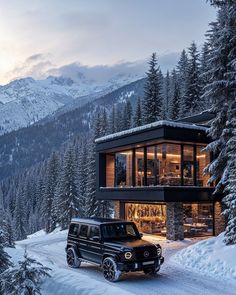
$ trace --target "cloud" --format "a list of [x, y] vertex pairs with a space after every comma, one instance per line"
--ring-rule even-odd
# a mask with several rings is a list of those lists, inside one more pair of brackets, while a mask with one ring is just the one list
[[[138, 77], [144, 76], [147, 70], [148, 66], [147, 62], [148, 58], [147, 59], [133, 62], [128, 62], [124, 61], [111, 65], [100, 65], [92, 66], [84, 65], [78, 62], [76, 62], [59, 67], [55, 68], [48, 69], [48, 75], [63, 76], [69, 77], [76, 81], [81, 81], [81, 79], [85, 78], [88, 80], [94, 80], [98, 81], [103, 82], [112, 78], [118, 75], [135, 75]], [[179, 57], [179, 53], [171, 52], [160, 56], [158, 59], [161, 69], [165, 73], [168, 69], [171, 70], [176, 65], [178, 57]]]
[[[132, 77], [137, 77], [137, 79], [144, 76], [147, 70], [148, 66], [148, 59], [131, 62], [121, 61], [112, 65], [100, 65], [90, 66], [82, 64], [79, 62], [75, 62], [67, 64], [60, 66], [56, 66], [51, 60], [52, 55], [48, 54], [37, 53], [28, 57], [25, 61], [19, 64], [11, 71], [7, 73], [9, 80], [12, 80], [25, 77], [31, 77], [35, 79], [43, 79], [49, 76], [60, 76], [69, 77], [76, 82], [80, 82], [84, 79], [93, 81], [97, 81], [98, 83], [102, 83], [118, 76], [122, 76], [132, 75]], [[167, 69], [172, 70], [176, 63], [179, 55], [180, 54], [173, 52], [159, 56], [158, 61], [162, 70], [164, 74]]]
[[13, 70], [9, 71], [6, 75], [6, 79], [12, 80], [24, 77], [32, 77], [36, 79], [41, 79], [46, 77], [47, 75], [47, 71], [54, 66], [50, 60], [49, 58], [50, 56], [51, 55], [38, 53], [30, 56], [23, 62], [14, 67]]

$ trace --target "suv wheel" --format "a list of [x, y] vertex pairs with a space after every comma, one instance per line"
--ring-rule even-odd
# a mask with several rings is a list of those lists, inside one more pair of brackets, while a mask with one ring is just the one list
[[104, 278], [109, 281], [111, 282], [115, 282], [119, 280], [122, 273], [117, 269], [117, 265], [115, 261], [112, 257], [106, 257], [103, 261], [103, 266], [102, 264], [103, 270]]
[[74, 249], [73, 248], [69, 248], [67, 251], [67, 263], [69, 267], [74, 268], [79, 268], [81, 263], [81, 261], [78, 257]]

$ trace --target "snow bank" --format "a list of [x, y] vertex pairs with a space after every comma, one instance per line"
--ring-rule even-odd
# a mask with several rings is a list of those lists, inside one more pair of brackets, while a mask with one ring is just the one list
[[180, 251], [171, 258], [171, 261], [176, 263], [189, 269], [193, 271], [211, 276], [218, 277], [221, 279], [229, 279], [236, 280], [236, 245], [226, 246], [223, 241], [224, 237], [224, 232], [217, 237], [202, 241], [188, 247]]

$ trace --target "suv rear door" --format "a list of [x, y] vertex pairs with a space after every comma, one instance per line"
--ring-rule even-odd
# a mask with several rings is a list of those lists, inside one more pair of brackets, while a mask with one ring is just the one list
[[102, 258], [103, 254], [102, 249], [101, 238], [100, 227], [95, 225], [91, 225], [89, 231], [88, 237], [88, 241], [87, 246], [88, 244], [88, 249], [90, 252], [90, 258], [93, 262], [101, 264], [100, 263], [102, 262]]
[[88, 234], [89, 226], [85, 224], [81, 224], [80, 226], [79, 235], [79, 250], [82, 258], [90, 260], [90, 256], [91, 256], [88, 250]]

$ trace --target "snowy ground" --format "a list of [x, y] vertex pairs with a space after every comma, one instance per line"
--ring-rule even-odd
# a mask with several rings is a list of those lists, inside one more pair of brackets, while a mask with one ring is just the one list
[[[43, 294], [46, 295], [106, 295], [129, 295], [133, 294], [140, 295], [150, 295], [161, 294], [173, 295], [197, 294], [216, 295], [218, 294], [231, 295], [235, 294], [236, 283], [236, 279], [222, 278], [209, 276], [203, 271], [204, 267], [199, 265], [194, 266], [189, 264], [189, 254], [195, 255], [196, 251], [190, 252], [185, 252], [197, 246], [192, 244], [197, 241], [189, 240], [181, 242], [169, 242], [165, 240], [159, 240], [150, 236], [145, 236], [145, 239], [158, 241], [162, 246], [164, 250], [164, 255], [166, 260], [159, 274], [155, 277], [151, 277], [147, 276], [142, 273], [130, 273], [124, 275], [122, 281], [115, 283], [110, 283], [104, 280], [102, 273], [98, 267], [89, 264], [83, 263], [81, 269], [69, 269], [66, 264], [65, 255], [66, 235], [66, 231], [62, 232], [58, 231], [47, 235], [42, 231], [30, 236], [28, 240], [25, 240], [17, 243], [16, 249], [9, 249], [8, 251], [15, 261], [22, 256], [25, 246], [27, 246], [28, 252], [43, 263], [52, 269], [52, 278], [46, 280], [43, 285]], [[200, 250], [199, 254], [208, 255], [210, 251], [202, 252]], [[212, 240], [207, 240], [199, 243], [205, 243]], [[183, 260], [179, 259], [183, 254]], [[184, 253], [180, 255], [177, 253]]]

